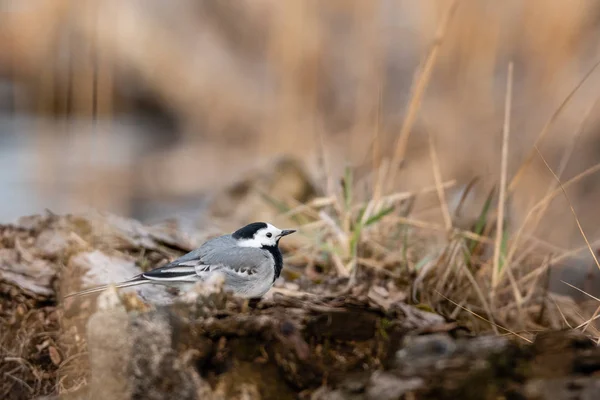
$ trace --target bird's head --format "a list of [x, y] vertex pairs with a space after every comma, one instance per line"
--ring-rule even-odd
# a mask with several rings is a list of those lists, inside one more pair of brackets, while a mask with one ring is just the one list
[[232, 234], [232, 236], [238, 243], [239, 246], [246, 247], [254, 247], [258, 248], [267, 247], [277, 247], [280, 239], [285, 236], [295, 232], [295, 230], [282, 230], [270, 224], [262, 222], [255, 222], [242, 227]]

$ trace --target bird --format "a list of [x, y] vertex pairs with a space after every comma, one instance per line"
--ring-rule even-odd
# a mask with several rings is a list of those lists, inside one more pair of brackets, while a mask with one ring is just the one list
[[[232, 233], [210, 239], [198, 248], [165, 265], [135, 276], [128, 280], [114, 284], [118, 288], [123, 288], [146, 284], [156, 284], [176, 287], [184, 291], [191, 289], [196, 283], [209, 280], [219, 273], [223, 279], [223, 289], [243, 298], [259, 298], [266, 294], [280, 275], [283, 267], [283, 258], [278, 246], [281, 238], [297, 231], [292, 229], [286, 229], [282, 230], [268, 223], [262, 222], [253, 222], [239, 229]], [[102, 285], [67, 295], [65, 299], [104, 291], [110, 285]]]

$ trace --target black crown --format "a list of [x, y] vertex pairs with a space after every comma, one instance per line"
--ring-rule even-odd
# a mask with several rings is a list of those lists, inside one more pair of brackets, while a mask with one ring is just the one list
[[236, 239], [252, 239], [257, 231], [261, 229], [267, 228], [267, 224], [263, 222], [254, 222], [243, 227], [239, 229], [232, 234], [232, 237]]

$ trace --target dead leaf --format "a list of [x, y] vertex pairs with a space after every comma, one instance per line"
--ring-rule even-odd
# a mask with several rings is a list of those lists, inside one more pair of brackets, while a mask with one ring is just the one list
[[60, 365], [62, 361], [62, 357], [60, 355], [58, 351], [54, 346], [49, 346], [48, 349], [49, 355], [51, 360], [54, 365], [58, 366]]

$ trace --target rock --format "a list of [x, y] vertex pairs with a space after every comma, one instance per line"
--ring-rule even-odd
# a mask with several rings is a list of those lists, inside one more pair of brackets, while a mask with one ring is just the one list
[[109, 399], [122, 400], [131, 398], [131, 391], [128, 378], [128, 365], [131, 354], [132, 343], [129, 331], [129, 317], [125, 308], [120, 301], [114, 288], [101, 294], [98, 299], [98, 311], [88, 320], [87, 335], [90, 369], [89, 398], [93, 400]]
[[35, 247], [39, 255], [45, 258], [56, 258], [64, 256], [68, 252], [68, 248], [71, 246], [72, 242], [68, 237], [68, 233], [50, 229], [48, 229], [41, 232], [37, 237], [35, 243]]
[[395, 360], [395, 366], [398, 368], [407, 368], [411, 370], [416, 370], [429, 368], [433, 368], [434, 364], [442, 360], [452, 357], [456, 350], [456, 343], [448, 334], [433, 334], [422, 336], [410, 337], [405, 340], [401, 350], [396, 353]]
[[[134, 258], [123, 256], [110, 256], [98, 250], [87, 252], [81, 252], [71, 258], [68, 268], [72, 273], [61, 280], [62, 287], [60, 292], [66, 294], [76, 292], [80, 290], [111, 283], [116, 283], [124, 281], [143, 272], [135, 263]], [[119, 289], [123, 292], [129, 292], [134, 291], [139, 292], [143, 299], [155, 304], [164, 304], [173, 300], [173, 295], [168, 294], [165, 287], [161, 287], [150, 285], [141, 285], [128, 288]]]
[[129, 360], [129, 377], [133, 399], [140, 398], [154, 400], [175, 398], [185, 400], [204, 398], [201, 393], [210, 393], [209, 389], [197, 373], [191, 363], [186, 363], [182, 357], [178, 357], [173, 341], [174, 327], [168, 312], [152, 312], [133, 319], [130, 326], [131, 338], [133, 345], [131, 356]]
[[424, 379], [416, 378], [400, 378], [392, 374], [379, 371], [376, 371], [371, 377], [367, 391], [367, 398], [374, 400], [393, 400], [401, 398], [408, 393], [413, 392], [423, 387], [425, 383]]
[[0, 279], [9, 282], [34, 295], [46, 297], [52, 296], [54, 293], [52, 286], [53, 280], [56, 275], [56, 269], [54, 265], [43, 259], [36, 259], [26, 260], [21, 257], [17, 249], [6, 249], [0, 249]]

